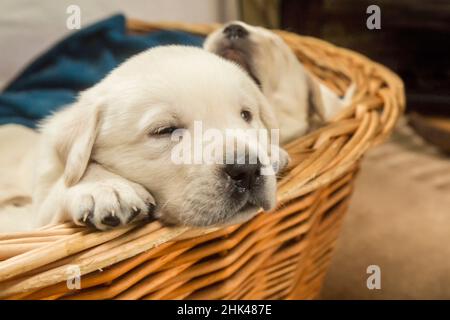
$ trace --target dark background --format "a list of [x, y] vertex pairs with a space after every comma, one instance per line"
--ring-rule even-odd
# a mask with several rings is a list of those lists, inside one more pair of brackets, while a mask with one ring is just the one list
[[[385, 65], [397, 72], [405, 82], [408, 110], [414, 110], [426, 113], [450, 114], [450, 0], [392, 0], [388, 1], [344, 0], [283, 0], [279, 2], [280, 20], [280, 27], [287, 30], [324, 39], [337, 45], [349, 48], [362, 53], [376, 61]], [[381, 30], [369, 30], [366, 26], [366, 19], [370, 16], [366, 12], [367, 6], [377, 4], [381, 10]]]

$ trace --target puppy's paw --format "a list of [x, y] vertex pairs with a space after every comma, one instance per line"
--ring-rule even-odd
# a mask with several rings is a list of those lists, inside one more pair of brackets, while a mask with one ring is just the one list
[[155, 202], [153, 197], [146, 189], [139, 185], [124, 179], [109, 179], [105, 181], [81, 183], [69, 189], [68, 196], [66, 202], [69, 213], [76, 224], [89, 226], [101, 230], [105, 230], [130, 223], [138, 217], [152, 218], [153, 212], [155, 208]]

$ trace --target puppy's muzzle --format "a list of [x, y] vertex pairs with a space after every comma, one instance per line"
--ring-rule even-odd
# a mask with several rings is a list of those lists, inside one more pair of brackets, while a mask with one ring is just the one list
[[242, 39], [247, 37], [249, 33], [244, 27], [238, 24], [232, 24], [224, 28], [223, 32], [226, 38], [230, 39], [228, 40]]

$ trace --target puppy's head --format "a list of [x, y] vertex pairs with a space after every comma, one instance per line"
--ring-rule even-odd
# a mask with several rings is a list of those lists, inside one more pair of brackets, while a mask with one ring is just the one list
[[276, 33], [264, 28], [249, 25], [239, 21], [235, 21], [227, 24], [210, 34], [204, 42], [205, 50], [212, 52], [226, 59], [234, 62], [244, 69], [259, 87], [281, 118], [283, 113], [289, 113], [293, 120], [292, 111], [298, 122], [287, 126], [283, 124], [284, 136], [284, 140], [288, 140], [305, 132], [307, 128], [308, 106], [308, 76], [304, 68], [288, 45]]
[[207, 50], [234, 62], [241, 66], [260, 87], [264, 91], [279, 86], [280, 82], [292, 81], [298, 73], [299, 62], [294, 54], [287, 44], [275, 33], [262, 27], [252, 26], [240, 21], [234, 21], [225, 25], [208, 36], [204, 43], [204, 48]]
[[[157, 217], [166, 223], [203, 226], [243, 220], [251, 216], [257, 208], [272, 209], [275, 204], [276, 178], [270, 171], [273, 167], [282, 168], [287, 162], [286, 152], [279, 150], [277, 157], [267, 143], [262, 151], [261, 143], [249, 138], [248, 132], [261, 129], [266, 136], [271, 133], [267, 130], [278, 128], [276, 120], [267, 101], [258, 88], [239, 67], [217, 56], [197, 48], [170, 46], [151, 49], [130, 59], [116, 69], [96, 86], [83, 93], [73, 110], [84, 115], [72, 117], [86, 119], [77, 123], [79, 134], [75, 141], [67, 142], [66, 181], [70, 184], [76, 183], [82, 175], [89, 159], [98, 162], [113, 172], [144, 186], [152, 193], [157, 202]], [[239, 141], [244, 141], [245, 148], [238, 149]], [[208, 161], [204, 154], [213, 155], [213, 161]]]

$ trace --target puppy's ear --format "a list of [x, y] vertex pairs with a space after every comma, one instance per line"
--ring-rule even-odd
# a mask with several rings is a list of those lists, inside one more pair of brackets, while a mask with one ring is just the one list
[[268, 130], [273, 129], [279, 129], [279, 124], [275, 114], [272, 107], [265, 97], [261, 99], [260, 106], [260, 117], [264, 125]]
[[83, 176], [89, 162], [93, 146], [97, 136], [100, 118], [100, 108], [101, 102], [84, 98], [80, 98], [79, 102], [75, 103], [59, 114], [55, 117], [60, 119], [55, 121], [58, 127], [56, 131], [55, 144], [56, 151], [64, 166], [64, 182], [68, 187], [77, 183]]

